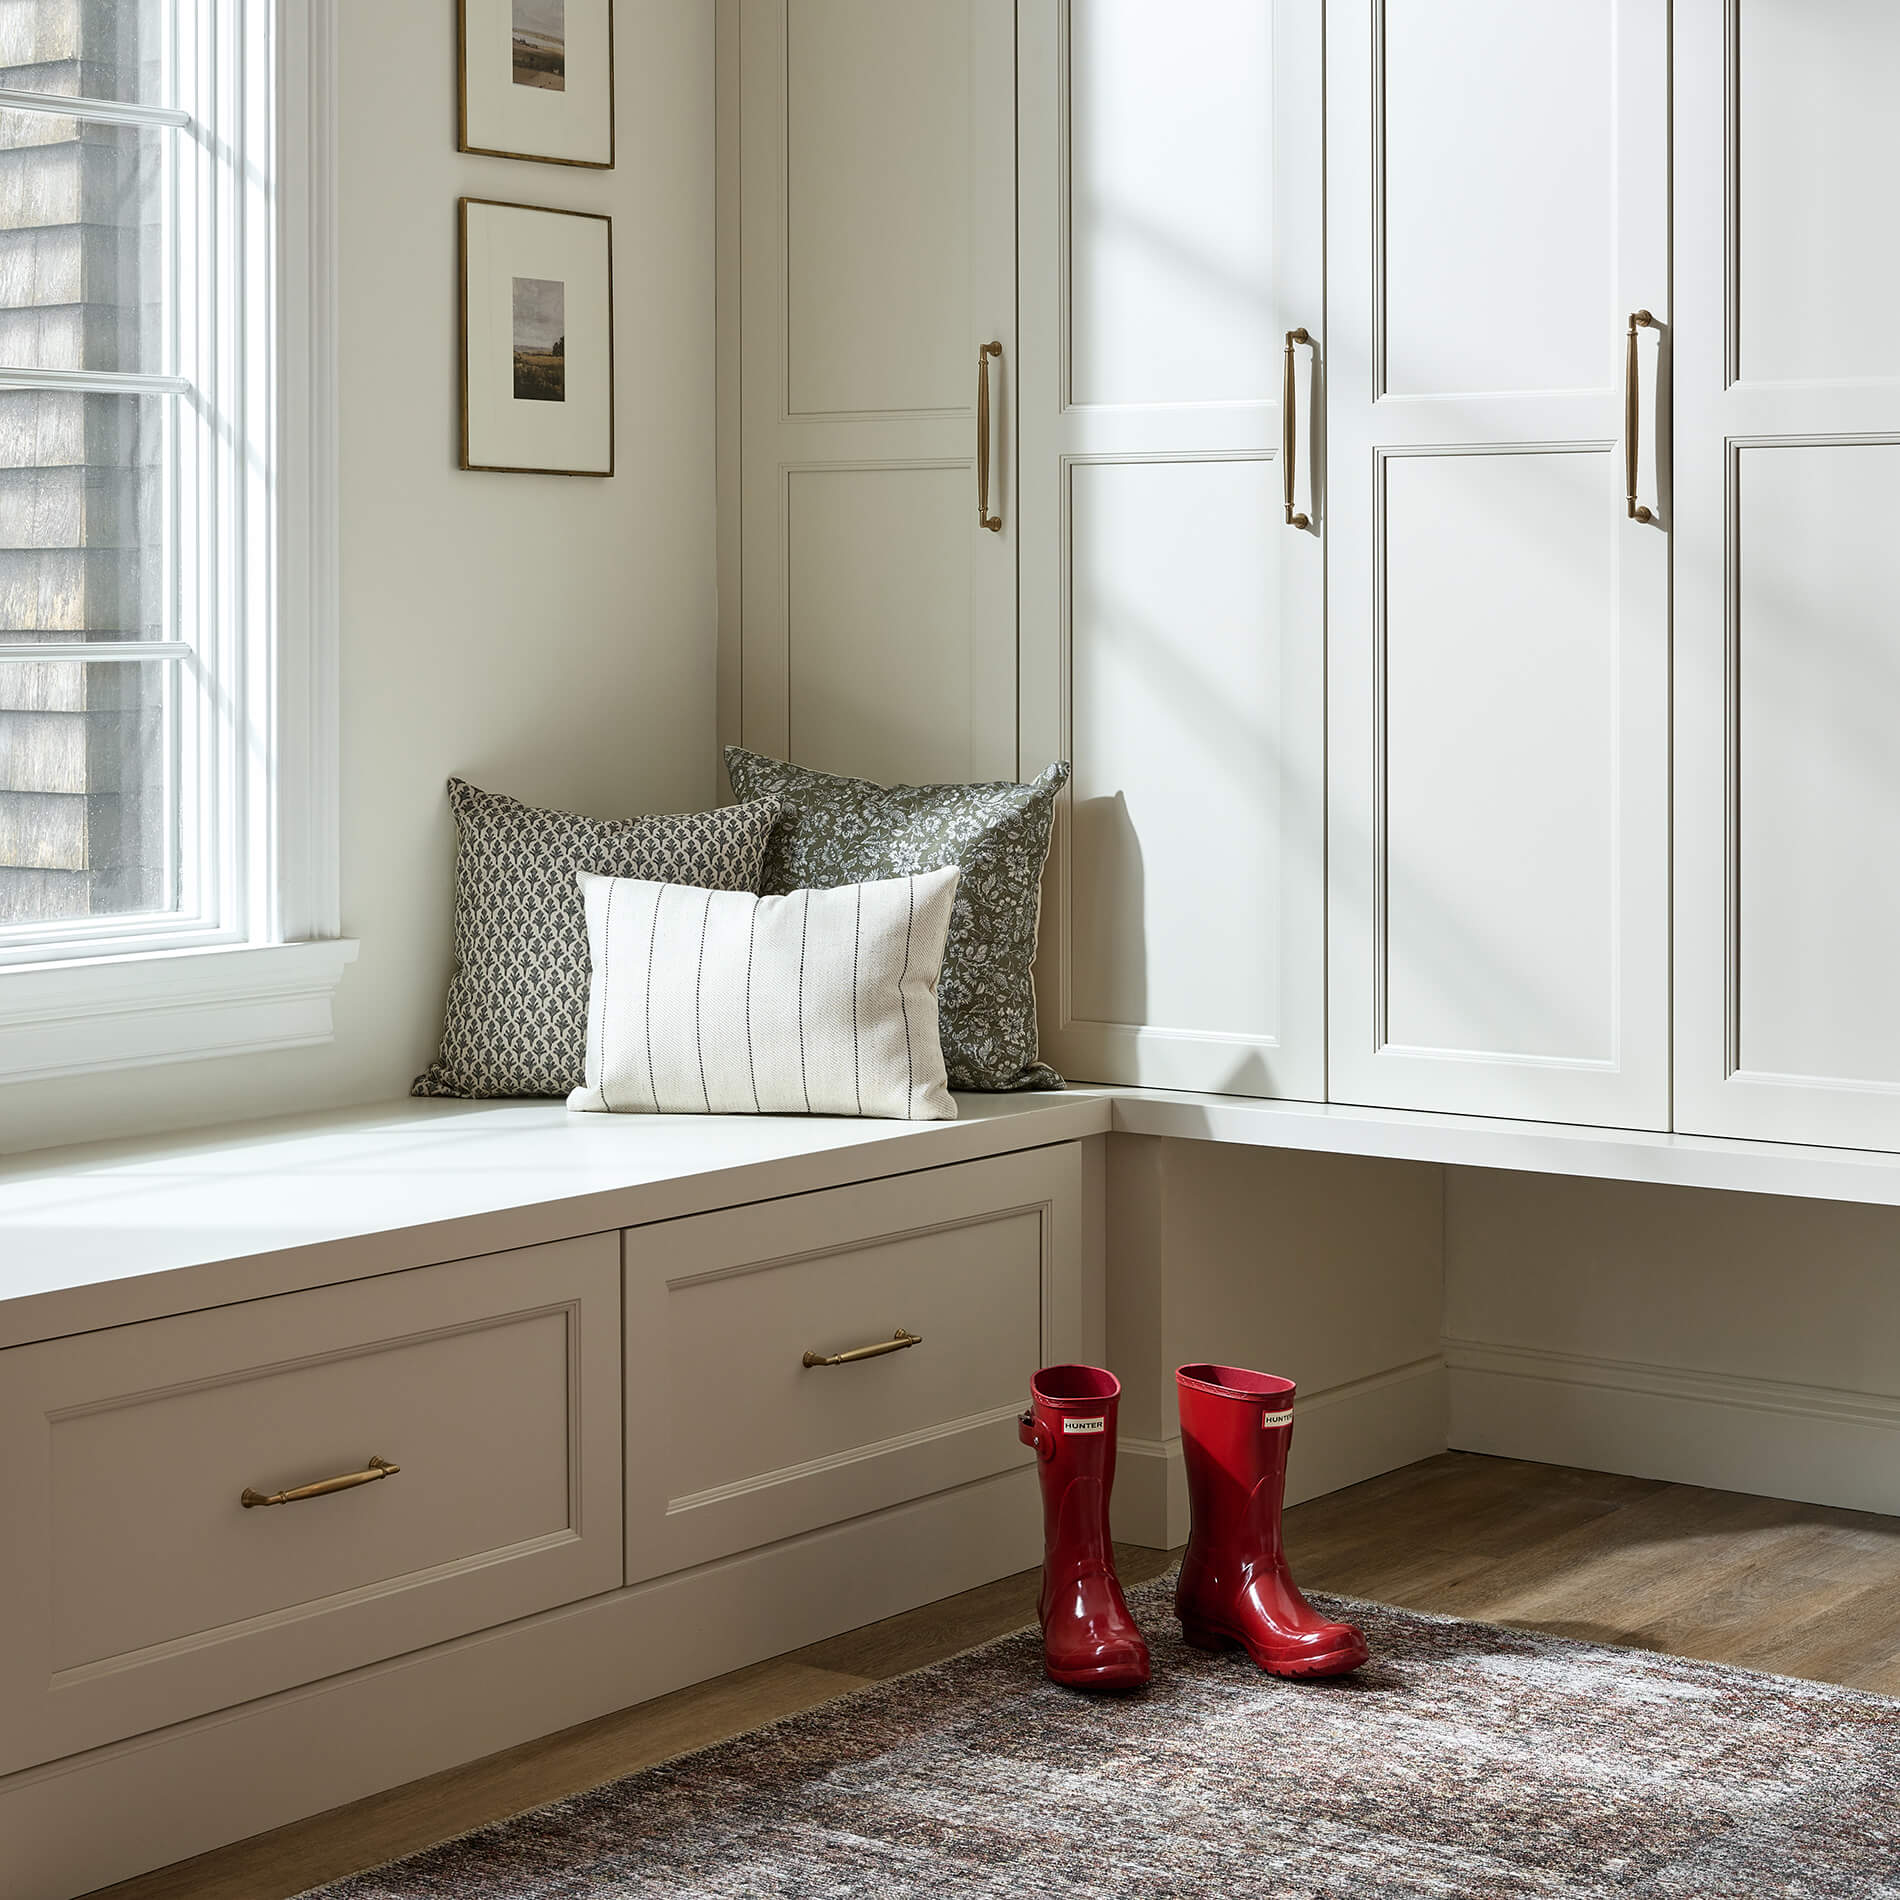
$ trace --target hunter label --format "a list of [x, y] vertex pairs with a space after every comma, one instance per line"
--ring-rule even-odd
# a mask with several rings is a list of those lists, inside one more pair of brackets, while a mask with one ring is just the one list
[[1064, 1417], [1063, 1426], [1065, 1434], [1101, 1434], [1105, 1429], [1105, 1419], [1101, 1417]]
[[1269, 1409], [1263, 1411], [1261, 1422], [1263, 1428], [1273, 1428], [1290, 1425], [1293, 1419], [1293, 1413], [1290, 1409], [1277, 1411]]

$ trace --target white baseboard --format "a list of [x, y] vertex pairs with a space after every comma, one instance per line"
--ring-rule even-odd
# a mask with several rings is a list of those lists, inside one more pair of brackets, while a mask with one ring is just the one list
[[[1287, 1490], [1289, 1505], [1329, 1493], [1446, 1450], [1446, 1393], [1444, 1360], [1433, 1356], [1299, 1398]], [[1186, 1542], [1190, 1525], [1181, 1440], [1176, 1436], [1163, 1441], [1122, 1438], [1113, 1507], [1114, 1533], [1123, 1540], [1169, 1550]]]
[[61, 1900], [514, 1745], [1032, 1566], [1041, 1560], [1041, 1512], [1032, 1466], [743, 1555], [614, 1593], [0, 1780], [0, 1886], [8, 1900]]
[[1885, 1513], [1900, 1512], [1900, 1398], [1460, 1339], [1446, 1341], [1451, 1448]]

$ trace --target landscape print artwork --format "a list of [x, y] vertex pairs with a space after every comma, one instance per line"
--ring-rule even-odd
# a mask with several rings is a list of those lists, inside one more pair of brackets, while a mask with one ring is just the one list
[[[458, 148], [464, 151], [558, 165], [609, 168], [614, 164], [614, 0], [456, 0], [458, 27]], [[0, 0], [0, 11], [23, 4], [23, 0]]]
[[565, 0], [512, 0], [512, 84], [554, 91], [566, 90]]
[[565, 285], [561, 280], [516, 276], [512, 280], [513, 393], [516, 400], [560, 402], [565, 401]]
[[612, 223], [608, 216], [498, 200], [466, 198], [460, 200], [461, 466], [474, 471], [610, 476], [614, 473], [614, 409]]

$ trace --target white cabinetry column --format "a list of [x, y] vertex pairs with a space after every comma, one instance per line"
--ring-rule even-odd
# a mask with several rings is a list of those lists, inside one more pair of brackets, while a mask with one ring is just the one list
[[[745, 744], [819, 768], [891, 781], [1016, 778], [1016, 482], [1010, 439], [1015, 355], [1015, 84], [1010, 0], [741, 0], [739, 101], [743, 500], [740, 730]], [[978, 525], [978, 347], [1002, 344], [991, 370], [990, 512], [1000, 531]]]
[[[1328, 5], [1329, 979], [1331, 1097], [1349, 1102], [1655, 1128], [1668, 1123], [1668, 503], [1656, 487], [1659, 345], [1668, 335], [1668, 16], [1664, 1], [1340, 0]], [[1631, 519], [1625, 480], [1626, 333], [1638, 308], [1663, 321], [1638, 333], [1639, 501], [1657, 520]]]
[[1900, 371], [1900, 252], [1893, 243], [1895, 186], [1900, 177], [1900, 10], [1876, 0], [1677, 0], [1678, 353], [1676, 1122], [1692, 1132], [1857, 1146], [1900, 1148]]
[[[1029, 768], [1057, 754], [1074, 761], [1047, 888], [1038, 987], [1044, 1052], [1074, 1078], [1318, 1099], [1324, 1092], [1323, 849], [1323, 527], [1314, 419], [1324, 394], [1320, 11], [1309, 0], [1025, 0], [1019, 11], [1022, 370], [1022, 755]], [[1317, 341], [1296, 348], [1296, 510], [1308, 525], [1287, 526], [1283, 500], [1284, 338], [1297, 328]]]

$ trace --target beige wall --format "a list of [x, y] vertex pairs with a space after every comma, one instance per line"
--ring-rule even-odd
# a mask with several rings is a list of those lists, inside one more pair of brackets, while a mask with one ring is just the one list
[[[649, 0], [621, 12], [617, 50], [619, 163], [609, 174], [456, 154], [453, 0], [340, 0], [340, 286], [342, 617], [342, 924], [363, 946], [337, 994], [335, 1043], [321, 1049], [0, 1087], [0, 1150], [386, 1098], [401, 1092], [432, 1050], [446, 975], [452, 832], [441, 789], [450, 772], [531, 799], [607, 814], [700, 806], [715, 798], [714, 695], [713, 8], [702, 0]], [[455, 219], [460, 194], [611, 213], [615, 219], [618, 472], [608, 481], [459, 472]]]
[[1116, 1135], [1106, 1154], [1106, 1361], [1124, 1381], [1117, 1531], [1140, 1542], [1177, 1542], [1186, 1529], [1172, 1369], [1189, 1358], [1218, 1358], [1294, 1377], [1302, 1387], [1288, 1494], [1309, 1496], [1445, 1447], [1623, 1472], [1865, 1509], [1900, 1512], [1900, 1210], [1662, 1186], [1388, 1162]]
[[1108, 1141], [1107, 1362], [1123, 1381], [1123, 1462], [1117, 1488], [1117, 1533], [1145, 1543], [1179, 1543], [1187, 1531], [1173, 1374], [1179, 1363], [1208, 1358], [1293, 1377], [1301, 1388], [1288, 1496], [1311, 1496], [1443, 1449], [1445, 1401], [1441, 1361], [1443, 1170], [1434, 1166], [1119, 1134]]
[[1452, 1445], [1865, 1508], [1900, 1511], [1900, 1209], [1479, 1170], [1446, 1172], [1446, 1347], [1450, 1368]]
[[1692, 1369], [1736, 1377], [1875, 1391], [1900, 1391], [1900, 1209], [1477, 1170], [1450, 1170], [1447, 1183], [1448, 1280], [1445, 1330], [1449, 1338]]

